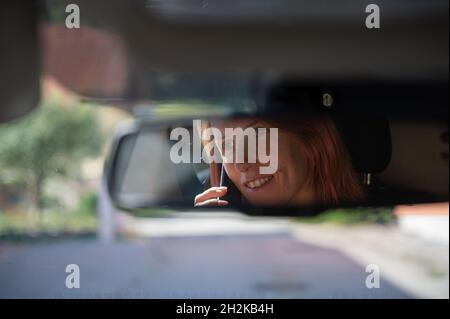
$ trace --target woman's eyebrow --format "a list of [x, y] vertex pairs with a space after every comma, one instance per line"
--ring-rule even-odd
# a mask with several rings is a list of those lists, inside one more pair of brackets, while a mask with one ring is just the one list
[[[253, 127], [257, 124], [263, 124], [261, 123], [257, 120], [255, 120], [251, 122], [243, 127], [241, 128], [245, 130], [246, 128]], [[221, 128], [220, 130], [223, 134], [225, 130], [225, 129], [229, 128], [227, 127], [223, 127], [225, 128]]]
[[[260, 122], [261, 121], [255, 120], [246, 125], [242, 128], [244, 130], [250, 127], [252, 127], [256, 128], [257, 124], [261, 124], [259, 125], [263, 127], [265, 126]], [[222, 133], [224, 138], [225, 136], [226, 138], [224, 131], [225, 130], [220, 130]]]
[[253, 121], [247, 125], [243, 128], [244, 130], [250, 127], [254, 127], [258, 125], [256, 124], [260, 124], [262, 125], [262, 123], [261, 123], [257, 120]]

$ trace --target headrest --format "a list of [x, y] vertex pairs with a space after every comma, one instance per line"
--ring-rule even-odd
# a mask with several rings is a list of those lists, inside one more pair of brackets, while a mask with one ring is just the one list
[[309, 113], [320, 115], [329, 116], [333, 119], [350, 154], [355, 170], [359, 173], [369, 173], [376, 174], [385, 170], [390, 161], [392, 149], [390, 129], [387, 117], [377, 111], [373, 112], [374, 108], [373, 101], [381, 98], [376, 96], [376, 90], [360, 90], [358, 86], [346, 85], [305, 85], [293, 82], [283, 82], [275, 85], [270, 88], [263, 107], [263, 113], [268, 114]]

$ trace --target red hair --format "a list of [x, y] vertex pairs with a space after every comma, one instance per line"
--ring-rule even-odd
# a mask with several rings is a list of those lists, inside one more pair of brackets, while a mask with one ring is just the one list
[[350, 155], [334, 123], [331, 119], [322, 117], [320, 118], [309, 117], [304, 120], [296, 120], [293, 124], [284, 122], [280, 123], [282, 128], [299, 135], [307, 163], [306, 187], [312, 187], [316, 202], [322, 204], [335, 204], [347, 202], [357, 202], [362, 200], [365, 196], [363, 188], [355, 172]]

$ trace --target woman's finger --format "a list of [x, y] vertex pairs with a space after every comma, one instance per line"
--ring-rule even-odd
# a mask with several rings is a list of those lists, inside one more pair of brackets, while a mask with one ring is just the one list
[[227, 187], [211, 187], [202, 193], [196, 196], [194, 200], [194, 204], [199, 204], [197, 203], [203, 202], [210, 199], [216, 199], [223, 196], [227, 193]]

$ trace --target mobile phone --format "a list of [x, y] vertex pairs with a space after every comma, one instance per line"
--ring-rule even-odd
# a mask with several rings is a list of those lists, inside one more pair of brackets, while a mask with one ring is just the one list
[[[221, 171], [220, 178], [219, 187], [222, 187], [223, 186], [224, 172], [224, 165], [222, 162], [221, 167]], [[220, 198], [218, 196], [217, 198], [218, 202]]]

